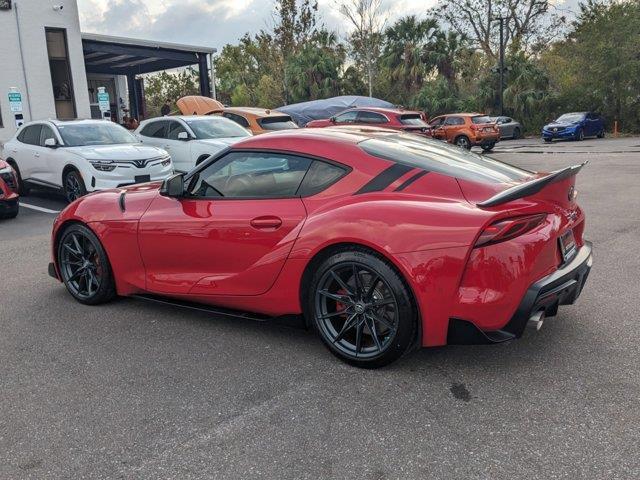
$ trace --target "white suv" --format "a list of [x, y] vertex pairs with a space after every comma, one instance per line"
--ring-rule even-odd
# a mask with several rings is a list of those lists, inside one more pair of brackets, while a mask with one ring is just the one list
[[249, 131], [231, 120], [218, 116], [165, 116], [143, 121], [135, 132], [136, 136], [145, 144], [157, 146], [167, 150], [170, 154], [176, 170], [185, 172], [190, 170], [209, 156], [217, 153], [235, 143], [252, 135]]
[[89, 192], [133, 184], [165, 179], [173, 173], [173, 165], [167, 152], [159, 148], [141, 145], [135, 136], [119, 125], [106, 120], [73, 120], [69, 121], [47, 120], [26, 123], [11, 140], [5, 143], [1, 156], [17, 171], [21, 195], [27, 194], [30, 185], [61, 190], [70, 202]]

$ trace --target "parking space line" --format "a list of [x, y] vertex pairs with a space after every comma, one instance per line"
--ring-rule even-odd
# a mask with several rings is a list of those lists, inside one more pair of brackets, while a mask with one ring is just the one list
[[28, 204], [24, 203], [25, 202], [20, 202], [20, 207], [22, 207], [38, 211], [45, 213], [56, 214], [60, 213], [60, 210], [54, 210], [46, 208]]

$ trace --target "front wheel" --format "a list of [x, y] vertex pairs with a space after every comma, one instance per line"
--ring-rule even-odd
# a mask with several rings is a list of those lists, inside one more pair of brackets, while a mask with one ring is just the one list
[[318, 266], [310, 283], [305, 311], [324, 343], [332, 353], [342, 360], [354, 366], [365, 368], [376, 368], [389, 364], [403, 355], [415, 341], [418, 315], [412, 301], [411, 295], [398, 273], [385, 261], [376, 255], [360, 249], [349, 249], [337, 253], [326, 259]]
[[468, 137], [461, 135], [455, 139], [454, 144], [462, 148], [469, 150], [471, 149], [471, 143]]
[[65, 175], [63, 180], [64, 188], [64, 192], [65, 196], [69, 203], [70, 203], [83, 196], [86, 195], [87, 192], [85, 184], [79, 172], [75, 170], [69, 170]]
[[89, 305], [94, 305], [106, 302], [115, 297], [116, 293], [112, 271], [105, 251], [96, 235], [86, 226], [79, 224], [72, 224], [63, 231], [57, 249], [57, 261], [62, 280], [70, 294], [81, 303]]
[[543, 138], [544, 142], [547, 143], [551, 143], [552, 141], [552, 139], [550, 138]]
[[581, 128], [577, 133], [575, 139], [578, 141], [583, 141], [584, 139], [584, 132]]
[[520, 139], [522, 134], [520, 129], [516, 127], [513, 132], [513, 134], [512, 138], [515, 139]]

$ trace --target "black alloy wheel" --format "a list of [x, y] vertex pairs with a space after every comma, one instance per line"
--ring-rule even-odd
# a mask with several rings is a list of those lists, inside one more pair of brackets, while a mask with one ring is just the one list
[[353, 365], [370, 368], [386, 365], [405, 353], [415, 338], [416, 316], [409, 292], [399, 276], [385, 261], [371, 254], [358, 251], [345, 251], [331, 257], [320, 266], [312, 282], [313, 287], [309, 309], [323, 341], [335, 355]]
[[495, 142], [491, 142], [491, 143], [481, 145], [483, 152], [490, 152], [495, 146]]
[[583, 129], [579, 129], [577, 134], [576, 136], [576, 140], [579, 141], [583, 141], [584, 139], [584, 133]]
[[64, 190], [65, 196], [69, 203], [70, 203], [83, 196], [87, 193], [85, 185], [83, 180], [79, 173], [79, 172], [72, 170], [65, 174], [64, 181]]
[[105, 302], [115, 297], [115, 289], [110, 266], [105, 252], [97, 237], [85, 226], [78, 224], [73, 224], [64, 231], [58, 246], [58, 266], [64, 284], [75, 299], [82, 303], [91, 305]]

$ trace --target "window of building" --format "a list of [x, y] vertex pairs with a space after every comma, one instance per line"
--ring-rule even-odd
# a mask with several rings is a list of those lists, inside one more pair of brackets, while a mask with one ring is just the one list
[[76, 110], [73, 85], [69, 59], [66, 30], [58, 28], [45, 28], [47, 47], [52, 84], [57, 118], [62, 119], [76, 118]]

